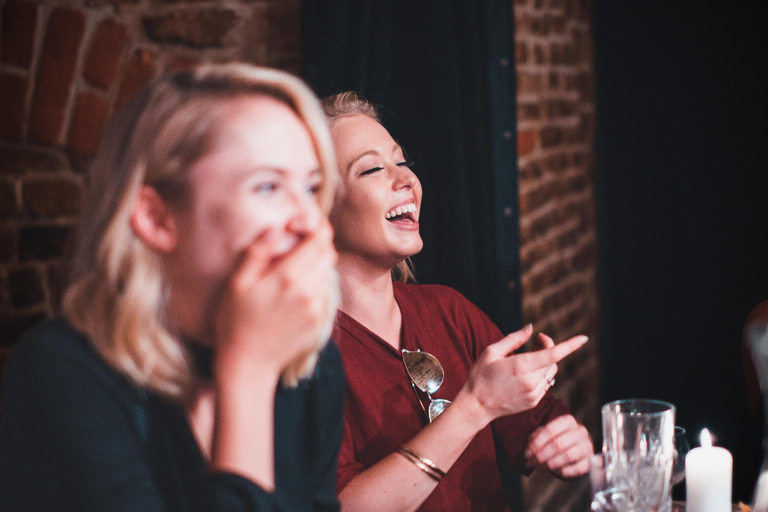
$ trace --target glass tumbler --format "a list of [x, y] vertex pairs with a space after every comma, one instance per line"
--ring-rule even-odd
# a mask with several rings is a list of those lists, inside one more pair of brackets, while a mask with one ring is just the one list
[[640, 399], [628, 399], [610, 402], [604, 405], [602, 411], [603, 452], [631, 452], [642, 458], [649, 456], [664, 458], [672, 460], [674, 455], [674, 446], [675, 408], [671, 403], [656, 400]]

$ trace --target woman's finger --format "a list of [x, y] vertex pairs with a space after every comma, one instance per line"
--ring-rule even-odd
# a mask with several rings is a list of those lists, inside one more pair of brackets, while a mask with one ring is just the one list
[[511, 333], [500, 340], [488, 346], [484, 353], [493, 359], [507, 357], [529, 340], [533, 330], [532, 324], [529, 324], [521, 330]]
[[543, 349], [536, 351], [518, 355], [521, 363], [526, 365], [532, 369], [539, 369], [556, 363], [580, 348], [588, 341], [588, 337], [581, 335], [562, 342], [550, 348]]

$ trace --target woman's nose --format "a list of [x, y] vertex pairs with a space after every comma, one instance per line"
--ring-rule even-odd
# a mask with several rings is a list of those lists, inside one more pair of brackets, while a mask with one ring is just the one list
[[313, 195], [303, 193], [292, 194], [292, 212], [288, 220], [287, 229], [291, 232], [298, 234], [304, 234], [312, 232], [318, 227], [322, 215], [316, 197]]
[[394, 185], [396, 189], [405, 188], [403, 187], [413, 188], [417, 180], [416, 176], [408, 167], [404, 167], [395, 165], [395, 176]]

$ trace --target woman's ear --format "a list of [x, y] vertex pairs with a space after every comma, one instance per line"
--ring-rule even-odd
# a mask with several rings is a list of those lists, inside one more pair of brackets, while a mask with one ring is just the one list
[[130, 222], [132, 228], [137, 237], [150, 247], [159, 252], [164, 253], [170, 252], [176, 247], [177, 235], [175, 217], [167, 204], [153, 187], [146, 185], [142, 185], [135, 204], [131, 213]]

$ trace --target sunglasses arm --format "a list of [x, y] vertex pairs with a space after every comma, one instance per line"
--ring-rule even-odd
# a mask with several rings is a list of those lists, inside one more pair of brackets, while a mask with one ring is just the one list
[[417, 400], [417, 401], [421, 407], [427, 417], [428, 418], [429, 418], [429, 414], [424, 405], [420, 397], [416, 388], [415, 384], [411, 380], [411, 386]]

